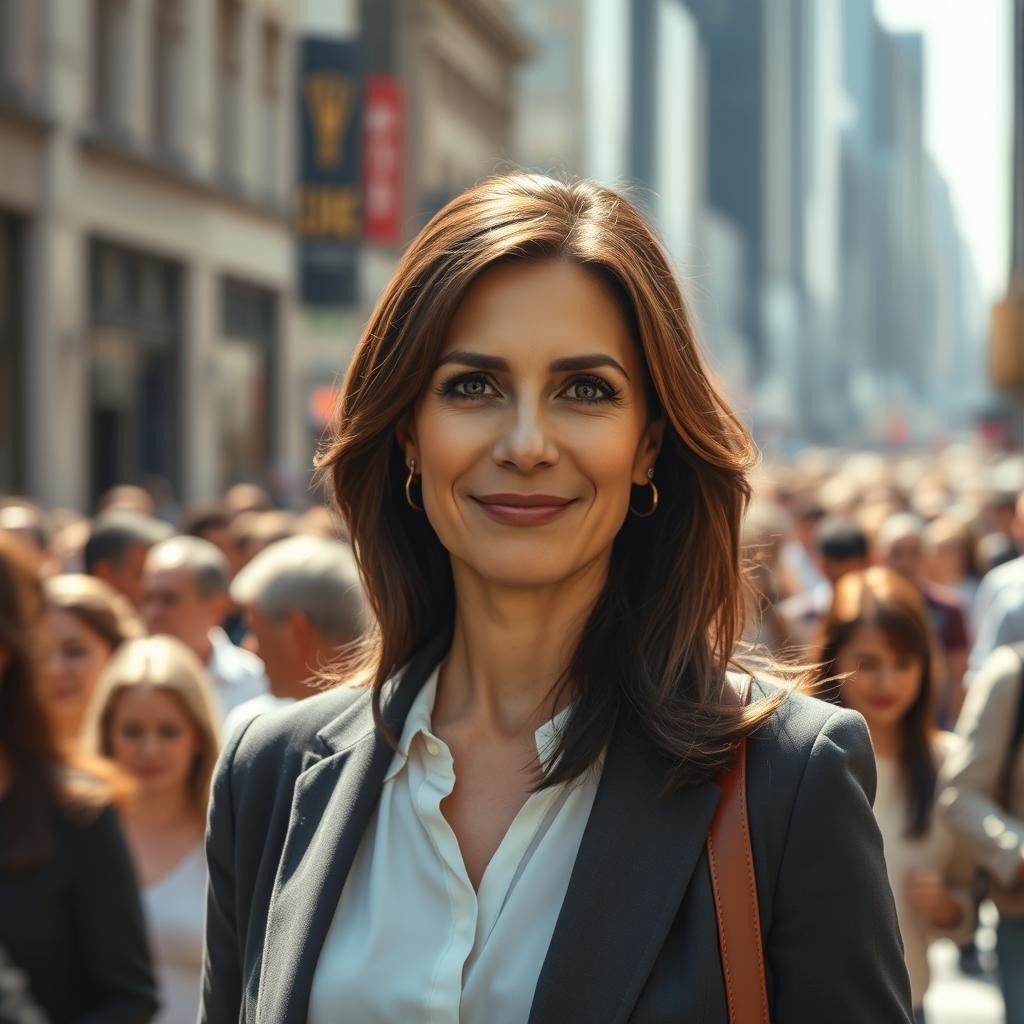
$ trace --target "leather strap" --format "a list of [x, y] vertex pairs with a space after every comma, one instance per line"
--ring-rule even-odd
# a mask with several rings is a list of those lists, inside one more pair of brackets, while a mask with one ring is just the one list
[[[720, 950], [730, 1024], [770, 1024], [756, 883], [746, 804], [746, 743], [746, 739], [738, 745], [733, 764], [719, 779], [722, 794], [707, 837], [707, 857], [710, 870], [718, 928]], [[727, 675], [723, 702], [746, 705], [751, 677], [745, 675], [738, 687]]]

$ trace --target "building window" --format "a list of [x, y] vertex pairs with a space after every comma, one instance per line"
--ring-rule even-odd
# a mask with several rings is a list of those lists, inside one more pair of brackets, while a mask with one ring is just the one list
[[93, 63], [92, 68], [93, 90], [93, 113], [97, 123], [107, 128], [118, 128], [119, 105], [117, 69], [123, 56], [120, 42], [125, 14], [123, 0], [94, 0], [93, 17]]
[[277, 298], [273, 291], [229, 278], [224, 280], [222, 290], [222, 330], [217, 352], [217, 406], [220, 418], [219, 439], [223, 490], [238, 482], [266, 480], [273, 456], [272, 438], [275, 415], [272, 391], [273, 367], [277, 335]]
[[183, 303], [183, 274], [179, 264], [96, 239], [90, 246], [90, 379], [91, 485], [94, 498], [113, 485], [159, 476], [174, 491], [179, 480], [181, 351]]
[[237, 185], [241, 160], [242, 24], [242, 8], [238, 0], [219, 0], [218, 15], [217, 77], [217, 142], [218, 166], [222, 177], [228, 184]]
[[277, 198], [282, 192], [278, 178], [278, 149], [280, 141], [279, 124], [282, 97], [281, 66], [282, 33], [279, 25], [268, 21], [263, 25], [261, 51], [260, 113], [260, 183], [268, 198]]
[[25, 440], [23, 425], [24, 408], [22, 322], [22, 290], [19, 269], [24, 263], [19, 257], [23, 235], [20, 220], [0, 211], [0, 439], [0, 492], [15, 492], [23, 490], [25, 485], [23, 460]]
[[180, 157], [179, 101], [182, 91], [182, 64], [184, 45], [184, 28], [181, 0], [156, 0], [153, 11], [153, 60], [151, 84], [152, 88], [152, 134], [155, 146], [162, 154]]

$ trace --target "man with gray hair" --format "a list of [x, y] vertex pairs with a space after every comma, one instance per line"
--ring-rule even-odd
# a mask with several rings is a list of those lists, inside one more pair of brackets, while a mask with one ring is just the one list
[[223, 715], [238, 705], [267, 692], [268, 684], [262, 661], [253, 654], [232, 644], [220, 625], [231, 605], [228, 593], [230, 573], [226, 557], [214, 544], [197, 537], [177, 536], [153, 546], [143, 564], [141, 613], [151, 634], [173, 635], [191, 648], [206, 666]]
[[359, 639], [372, 621], [352, 552], [345, 543], [316, 536], [302, 535], [274, 542], [255, 556], [237, 575], [230, 589], [231, 598], [244, 609], [249, 629], [256, 639], [269, 676], [271, 693], [235, 708], [225, 722], [225, 736], [260, 712], [317, 692], [309, 684], [319, 671], [334, 660], [340, 648]]
[[93, 522], [83, 552], [85, 572], [103, 580], [125, 596], [135, 609], [141, 609], [141, 581], [143, 565], [150, 549], [156, 544], [170, 537], [173, 531], [169, 525], [143, 513], [127, 510], [117, 510], [101, 514]]

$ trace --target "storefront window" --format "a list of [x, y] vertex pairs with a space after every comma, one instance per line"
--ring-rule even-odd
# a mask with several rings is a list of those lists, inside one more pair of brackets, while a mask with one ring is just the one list
[[217, 351], [217, 407], [219, 411], [222, 481], [224, 490], [239, 481], [266, 482], [273, 455], [272, 445], [273, 431], [272, 367], [277, 333], [277, 304], [274, 292], [232, 279], [223, 282], [223, 315], [222, 334]]
[[180, 265], [105, 242], [93, 241], [90, 261], [92, 324], [90, 343], [90, 410], [93, 498], [115, 484], [136, 482], [159, 476], [175, 490], [179, 477], [182, 276]]

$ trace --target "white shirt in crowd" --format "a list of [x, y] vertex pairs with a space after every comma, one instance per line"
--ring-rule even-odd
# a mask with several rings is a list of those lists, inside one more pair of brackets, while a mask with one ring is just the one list
[[202, 972], [207, 874], [203, 846], [200, 842], [163, 878], [141, 890], [161, 1008], [152, 1024], [194, 1024], [198, 1016]]
[[[578, 779], [530, 795], [512, 823], [474, 892], [455, 835], [441, 811], [441, 803], [453, 790], [455, 778], [451, 751], [430, 729], [439, 672], [435, 669], [412, 705], [382, 789], [381, 798], [358, 848], [315, 972], [310, 1001], [309, 1024], [335, 1024], [342, 1006], [345, 1018], [365, 1024], [415, 1021], [424, 1024], [520, 1024], [528, 1019], [533, 996], [595, 795], [603, 761]], [[568, 708], [536, 730], [535, 739], [542, 767], [549, 763], [556, 734], [568, 716]]]
[[213, 685], [222, 721], [233, 708], [257, 696], [267, 693], [269, 685], [262, 660], [252, 653], [233, 644], [223, 629], [217, 627], [210, 631], [209, 636], [212, 647], [211, 655], [207, 663], [207, 671]]
[[[930, 940], [939, 937], [949, 937], [963, 943], [973, 934], [976, 921], [972, 895], [973, 867], [968, 851], [937, 812], [933, 811], [929, 830], [923, 837], [906, 836], [908, 804], [900, 766], [896, 759], [877, 757], [877, 790], [873, 810], [883, 838], [885, 860], [904, 945], [904, 955], [910, 978], [914, 1009], [921, 1007], [929, 982], [927, 951]], [[913, 870], [932, 870], [941, 873], [953, 898], [960, 904], [963, 916], [959, 926], [949, 930], [937, 929], [913, 911], [906, 899], [906, 876]], [[946, 732], [937, 732], [933, 744], [933, 755], [939, 772], [948, 754], [963, 743], [959, 736]]]

